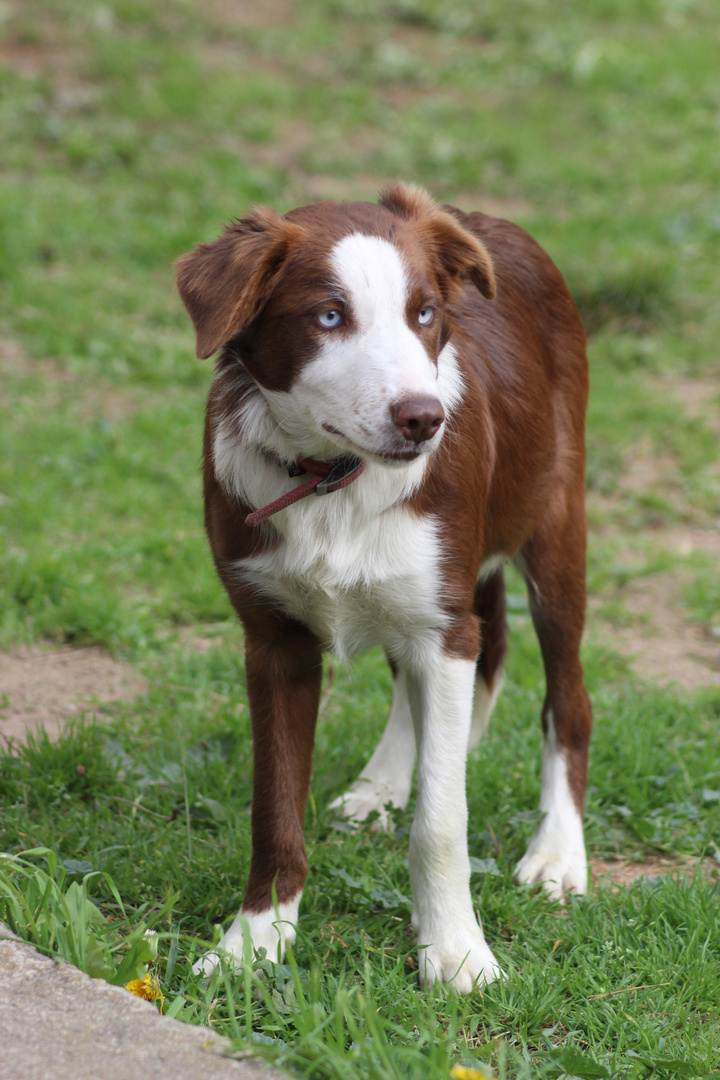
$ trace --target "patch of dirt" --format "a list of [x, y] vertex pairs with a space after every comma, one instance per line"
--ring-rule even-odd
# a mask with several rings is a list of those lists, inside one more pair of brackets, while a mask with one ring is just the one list
[[114, 423], [127, 419], [137, 411], [139, 392], [133, 388], [117, 387], [96, 381], [88, 386], [86, 377], [62, 366], [57, 360], [29, 358], [13, 340], [0, 341], [0, 376], [7, 376], [4, 387], [0, 381], [0, 408], [16, 406], [19, 399], [13, 387], [9, 385], [9, 379], [32, 376], [38, 378], [33, 390], [33, 401], [37, 408], [39, 384], [43, 387], [44, 396], [41, 406], [47, 410], [56, 410], [64, 402], [70, 401], [76, 406], [79, 420], [92, 421], [102, 418]]
[[72, 79], [74, 66], [78, 60], [78, 54], [73, 50], [61, 48], [56, 44], [45, 42], [26, 43], [10, 35], [0, 46], [0, 65], [28, 78], [34, 78], [42, 74], [54, 74]]
[[667, 449], [657, 450], [648, 436], [638, 443], [625, 462], [625, 470], [620, 480], [620, 488], [625, 491], [638, 494], [645, 494], [660, 490], [666, 493], [675, 491], [681, 486], [681, 476], [679, 464], [675, 456]]
[[[285, 201], [293, 204], [329, 200], [375, 200], [379, 191], [392, 177], [365, 172], [357, 173], [349, 177], [334, 175], [323, 168], [324, 153], [335, 156], [336, 150], [322, 145], [322, 133], [295, 120], [274, 132], [272, 139], [265, 143], [241, 139], [231, 133], [221, 140], [222, 148], [270, 168], [282, 168], [288, 173], [284, 190]], [[422, 108], [425, 101], [463, 104], [462, 91], [416, 83], [417, 64], [422, 65], [423, 53], [437, 50], [437, 33], [431, 27], [396, 25], [392, 27], [392, 43], [384, 40], [379, 46], [372, 35], [367, 45], [376, 51], [387, 46], [406, 56], [412, 74], [389, 82], [378, 79], [375, 92], [390, 110], [401, 113], [412, 108]], [[259, 30], [292, 25], [298, 16], [289, 0], [273, 0], [266, 4], [252, 4], [239, 0], [210, 0], [209, 11], [215, 23], [230, 30]], [[301, 72], [294, 67], [298, 61], [279, 56], [273, 49], [265, 49], [256, 55], [251, 49], [244, 58], [245, 65], [257, 63], [265, 75], [275, 73], [281, 78], [309, 78], [326, 82], [330, 89], [342, 74], [329, 56], [312, 52], [304, 57]], [[451, 202], [461, 207], [511, 219], [530, 216], [532, 210], [527, 200], [517, 197], [488, 196], [477, 189], [451, 193]], [[343, 153], [365, 161], [383, 146], [385, 138], [375, 127], [368, 127], [343, 133], [342, 142]], [[214, 41], [203, 46], [203, 53], [211, 63], [238, 65], [238, 39], [236, 35], [228, 41]], [[356, 50], [363, 31], [361, 22], [351, 18], [348, 23], [349, 48]], [[453, 39], [453, 50], [476, 51], [477, 41], [470, 45], [461, 38]], [[489, 104], [502, 99], [488, 92], [483, 99]], [[313, 165], [307, 165], [307, 157], [315, 158]]]
[[137, 410], [138, 401], [136, 393], [129, 389], [115, 387], [89, 386], [83, 391], [78, 403], [78, 418], [91, 421], [100, 419], [108, 421], [112, 424], [116, 424], [132, 417]]
[[685, 557], [697, 552], [701, 552], [714, 555], [720, 560], [720, 521], [715, 528], [702, 528], [689, 525], [672, 526], [661, 530], [651, 531], [650, 536], [654, 544], [669, 552]]
[[[598, 625], [600, 637], [616, 650], [629, 657], [632, 670], [660, 685], [675, 683], [688, 690], [720, 685], [720, 640], [701, 624], [688, 620], [681, 598], [681, 588], [687, 572], [681, 565], [674, 569], [644, 576], [635, 576], [617, 590], [632, 620], [631, 626]], [[587, 503], [596, 527], [619, 537], [626, 526], [606, 523], [629, 496], [658, 496], [670, 503], [688, 522], [645, 527], [638, 538], [649, 545], [652, 551], [683, 559], [697, 553], [714, 556], [720, 566], [720, 520], [713, 521], [709, 511], [692, 504], [687, 494], [679, 462], [669, 450], [656, 448], [649, 437], [640, 441], [629, 456], [615, 495], [610, 498], [592, 494]], [[654, 390], [676, 403], [689, 419], [701, 419], [720, 433], [720, 380], [707, 378], [666, 377], [652, 381]], [[647, 547], [641, 551], [628, 535], [627, 549], [619, 558], [631, 568], [636, 564], [639, 575], [647, 557]], [[590, 608], [602, 606], [602, 601], [591, 597]]]
[[131, 666], [113, 659], [98, 647], [79, 648], [65, 647], [28, 646], [11, 653], [0, 653], [0, 736], [23, 741], [28, 732], [44, 727], [53, 738], [73, 716], [90, 709], [101, 712], [103, 705], [111, 702], [131, 699], [147, 691], [146, 680]]
[[261, 29], [284, 25], [291, 25], [296, 18], [295, 6], [291, 0], [264, 0], [260, 3], [243, 0], [206, 0], [206, 9], [218, 24], [247, 29]]
[[[691, 691], [710, 686], [720, 687], [720, 640], [705, 625], [688, 619], [681, 598], [681, 591], [686, 575], [679, 569], [634, 577], [619, 588], [618, 593], [631, 619], [630, 625], [614, 625], [596, 620], [594, 624], [601, 638], [616, 651], [628, 657], [632, 670], [642, 677], [662, 686], [676, 684]], [[720, 566], [720, 521], [716, 527], [705, 528], [683, 524], [647, 530], [646, 535], [655, 550], [685, 559], [697, 552], [715, 556]], [[636, 551], [628, 551], [624, 560], [629, 566], [639, 557]], [[603, 606], [601, 599], [590, 597], [589, 610]]]
[[230, 641], [236, 644], [240, 639], [239, 622], [228, 621], [216, 623], [209, 623], [182, 627], [177, 632], [177, 639], [181, 647], [188, 652], [204, 655], [216, 646], [226, 644]]
[[360, 201], [375, 201], [379, 192], [387, 183], [388, 178], [368, 173], [360, 173], [350, 178], [337, 176], [311, 175], [303, 178], [304, 190], [309, 201], [339, 200]]
[[656, 878], [662, 876], [680, 877], [701, 875], [714, 879], [720, 878], [720, 866], [712, 860], [692, 858], [680, 861], [676, 859], [658, 856], [646, 856], [640, 862], [622, 858], [610, 860], [591, 858], [590, 863], [593, 886], [597, 887], [600, 883], [608, 884], [614, 887], [628, 887], [643, 878]]
[[720, 435], [720, 379], [674, 377], [670, 379], [657, 380], [656, 387], [659, 393], [676, 401], [682, 406], [687, 416], [692, 419], [703, 418]]
[[525, 199], [518, 196], [500, 196], [488, 195], [479, 190], [468, 191], [460, 190], [453, 197], [453, 204], [467, 213], [479, 211], [489, 215], [514, 221], [518, 218], [526, 218], [532, 215], [532, 205]]
[[22, 4], [16, 3], [8, 6], [4, 21], [4, 31], [0, 46], [0, 66], [28, 79], [35, 79], [42, 75], [48, 79], [62, 106], [65, 94], [69, 96], [67, 103], [71, 108], [76, 107], [75, 97], [80, 89], [82, 101], [78, 104], [87, 105], [86, 96], [91, 94], [90, 88], [83, 86], [79, 73], [83, 57], [83, 51], [70, 41], [67, 29], [53, 14], [37, 6], [25, 8]]
[[[720, 687], [720, 642], [709, 634], [703, 626], [685, 619], [678, 597], [678, 574], [658, 573], [635, 579], [622, 588], [621, 595], [633, 619], [632, 626], [601, 625], [599, 633], [615, 651], [628, 657], [632, 670], [644, 678], [662, 686], [676, 684], [690, 691], [709, 686]], [[686, 537], [675, 541], [680, 544], [692, 544], [691, 540]]]
[[10, 339], [5, 339], [0, 342], [0, 375], [19, 377], [31, 375], [35, 375], [53, 382], [70, 382], [75, 378], [74, 374], [67, 368], [52, 359], [38, 359], [29, 357], [18, 343]]
[[0, 375], [14, 376], [17, 377], [27, 373], [29, 364], [32, 363], [18, 343], [11, 339], [0, 339]]

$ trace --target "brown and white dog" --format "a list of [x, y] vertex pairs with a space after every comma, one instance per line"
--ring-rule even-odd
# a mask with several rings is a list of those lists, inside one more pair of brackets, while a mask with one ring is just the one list
[[[218, 573], [245, 628], [247, 685], [254, 745], [251, 870], [242, 908], [219, 945], [224, 954], [242, 956], [244, 919], [255, 945], [276, 960], [293, 939], [307, 866], [302, 833], [325, 648], [345, 658], [379, 642], [394, 669], [394, 697], [385, 733], [359, 779], [335, 804], [353, 820], [407, 803], [417, 753], [417, 806], [411, 833], [409, 859], [421, 983], [446, 981], [462, 992], [502, 975], [473, 910], [467, 842], [466, 755], [484, 731], [500, 685], [505, 647], [503, 563], [512, 559], [525, 577], [546, 673], [540, 824], [515, 872], [522, 883], [541, 884], [552, 897], [586, 890], [587, 869], [582, 822], [591, 716], [579, 655], [585, 605], [584, 418], [588, 393], [583, 324], [559, 271], [526, 232], [504, 220], [442, 207], [417, 188], [396, 184], [376, 204], [327, 202], [281, 214], [261, 207], [179, 260], [176, 281], [197, 333], [197, 355], [204, 358], [222, 348], [208, 404], [205, 443], [205, 522]], [[343, 490], [288, 506], [284, 496], [309, 482], [304, 469], [322, 477], [338, 458]], [[218, 960], [211, 952], [197, 966], [208, 974]]]

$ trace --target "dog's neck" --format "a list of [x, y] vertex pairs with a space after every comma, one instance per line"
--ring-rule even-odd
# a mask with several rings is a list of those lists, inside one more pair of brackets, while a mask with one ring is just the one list
[[[255, 511], [284, 496], [292, 486], [288, 473], [288, 464], [304, 456], [276, 423], [264, 398], [254, 382], [237, 366], [229, 372], [227, 368], [217, 373], [221, 384], [216, 395], [212, 431], [212, 456], [215, 474], [226, 492]], [[372, 517], [409, 498], [422, 482], [429, 458], [425, 456], [406, 464], [390, 466], [369, 459], [364, 474], [345, 491], [335, 493], [328, 499], [312, 499], [314, 514], [325, 518], [330, 507], [337, 509], [338, 500], [355, 514]], [[325, 454], [312, 455], [323, 461], [340, 456], [336, 447], [328, 446]]]

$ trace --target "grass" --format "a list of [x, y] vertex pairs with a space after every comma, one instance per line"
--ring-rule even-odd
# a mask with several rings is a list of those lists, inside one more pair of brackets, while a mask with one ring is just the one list
[[[158, 954], [157, 933], [149, 928], [138, 909], [129, 920], [120, 896], [110, 875], [93, 872], [86, 860], [64, 860], [60, 864], [55, 852], [45, 848], [38, 848], [17, 856], [3, 854], [0, 858], [3, 872], [0, 882], [0, 906], [6, 924], [48, 956], [61, 957], [95, 978], [102, 978], [121, 986], [134, 979], [142, 978]], [[117, 918], [111, 919], [91, 898], [91, 882], [99, 876], [103, 878], [106, 892], [116, 908]], [[48, 870], [36, 865], [34, 860], [45, 857]]]
[[[107, 931], [120, 961], [131, 945], [132, 926], [152, 926], [161, 937], [155, 966], [170, 1014], [205, 1022], [306, 1075], [340, 1078], [351, 1068], [366, 1076], [446, 1076], [451, 1061], [484, 1062], [508, 1076], [554, 1076], [561, 1051], [571, 1048], [609, 1071], [574, 1075], [646, 1076], [661, 1059], [684, 1061], [688, 1076], [710, 1073], [717, 1059], [720, 925], [717, 882], [698, 874], [641, 882], [630, 890], [601, 889], [589, 899], [562, 908], [511, 882], [512, 869], [537, 818], [539, 666], [529, 635], [518, 627], [507, 689], [484, 754], [474, 758], [469, 769], [470, 849], [482, 872], [473, 875], [473, 891], [489, 940], [510, 976], [507, 983], [463, 999], [443, 989], [420, 996], [415, 982], [406, 845], [412, 812], [396, 813], [396, 834], [351, 833], [327, 811], [328, 802], [358, 770], [383, 719], [388, 680], [380, 656], [367, 655], [352, 672], [337, 671], [325, 706], [306, 830], [311, 865], [299, 939], [286, 965], [269, 971], [257, 1001], [244, 976], [223, 972], [207, 988], [188, 968], [207, 938], [238, 904], [249, 859], [249, 741], [240, 662], [234, 649], [221, 644], [201, 658], [170, 650], [146, 700], [134, 708], [119, 707], [112, 728], [80, 725], [56, 741], [34, 740], [3, 763], [4, 845], [9, 852], [37, 845], [49, 837], [66, 880], [85, 881], [89, 899], [108, 917]], [[589, 656], [588, 671], [597, 716], [587, 830], [589, 848], [596, 854], [714, 855], [720, 822], [718, 700], [689, 701], [607, 684], [608, 658]], [[44, 939], [10, 912], [12, 927], [44, 946]], [[118, 896], [128, 919], [119, 937]], [[45, 855], [30, 858], [41, 869]]]
[[[347, 832], [326, 807], [363, 766], [389, 707], [389, 675], [376, 653], [328, 678], [306, 829], [311, 868], [294, 955], [261, 984], [223, 971], [208, 988], [192, 976], [188, 962], [238, 906], [248, 867], [250, 756], [240, 636], [212, 569], [202, 534], [199, 471], [202, 402], [211, 372], [193, 358], [190, 326], [172, 289], [171, 261], [257, 200], [285, 208], [317, 197], [373, 197], [383, 182], [401, 175], [466, 208], [494, 207], [528, 227], [563, 268], [592, 336], [588, 474], [592, 535], [588, 582], [611, 633], [601, 638], [591, 618], [585, 661], [596, 717], [588, 803], [587, 845], [595, 856], [716, 857], [720, 840], [718, 692], [660, 691], [631, 678], [625, 658], [606, 644], [629, 617], [621, 598], [638, 578], [654, 573], [678, 575], [684, 618], [718, 628], [717, 562], [699, 552], [686, 556], [656, 542], [666, 529], [707, 529], [720, 517], [716, 265], [719, 213], [717, 23], [712, 0], [593, 0], [578, 4], [452, 0], [326, 0], [268, 10], [167, 0], [77, 5], [68, 0], [15, 0], [0, 11], [0, 355], [6, 408], [0, 431], [0, 642], [5, 649], [40, 640], [102, 646], [146, 672], [149, 693], [97, 725], [89, 714], [55, 742], [40, 737], [1, 759], [3, 915], [24, 937], [119, 981], [142, 963], [144, 930], [158, 930], [157, 972], [171, 1015], [211, 1025], [303, 1076], [441, 1077], [456, 1060], [506, 1077], [695, 1075], [718, 1070], [718, 883], [700, 873], [600, 891], [563, 909], [512, 883], [510, 875], [537, 818], [541, 669], [519, 583], [510, 582], [512, 650], [507, 683], [487, 745], [469, 768], [470, 852], [484, 869], [472, 881], [488, 939], [509, 974], [508, 982], [462, 1000], [443, 988], [421, 996], [415, 982], [406, 854], [411, 811], [397, 815], [394, 836]], [[697, 377], [717, 389], [692, 412], [684, 405], [682, 382]], [[656, 477], [640, 490], [627, 479], [638, 458]], [[214, 642], [205, 654], [186, 645], [198, 633]]]

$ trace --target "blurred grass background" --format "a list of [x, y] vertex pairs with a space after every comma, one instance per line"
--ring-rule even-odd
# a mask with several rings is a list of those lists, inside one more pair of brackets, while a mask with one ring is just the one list
[[[173, 290], [172, 260], [259, 201], [284, 209], [318, 198], [374, 198], [381, 184], [398, 177], [425, 185], [440, 200], [509, 217], [531, 230], [563, 270], [588, 328], [592, 384], [588, 440], [591, 612], [585, 658], [596, 718], [587, 837], [594, 855], [698, 857], [717, 853], [719, 728], [720, 309], [717, 300], [720, 235], [720, 22], [714, 0], [486, 0], [264, 0], [111, 0], [4, 0], [0, 7], [0, 541], [0, 643], [6, 651], [36, 641], [102, 646], [149, 675], [147, 697], [110, 710], [101, 729], [82, 723], [56, 744], [42, 739], [2, 761], [3, 849], [50, 845], [67, 864], [111, 872], [129, 913], [175, 898], [171, 927], [206, 935], [239, 904], [248, 858], [249, 747], [238, 630], [214, 574], [202, 533], [199, 473], [202, 403], [212, 373], [193, 357], [192, 329]], [[556, 908], [510, 882], [511, 870], [532, 827], [537, 799], [541, 672], [520, 584], [510, 580], [512, 648], [506, 692], [485, 750], [469, 767], [472, 855], [495, 859], [500, 874], [474, 878], [489, 940], [513, 977], [478, 1001], [433, 1000], [438, 1020], [422, 1009], [404, 958], [412, 954], [404, 842], [337, 830], [323, 808], [360, 769], [385, 718], [390, 681], [376, 653], [330, 678], [319, 736], [308, 829], [312, 865], [297, 956], [308, 971], [330, 950], [314, 1001], [329, 1006], [354, 954], [364, 995], [398, 1024], [387, 1035], [391, 1065], [363, 1049], [364, 1005], [333, 1050], [302, 1028], [297, 1007], [254, 1015], [255, 1034], [309, 1048], [299, 1067], [313, 1075], [342, 1075], [349, 1065], [366, 1075], [441, 1075], [458, 1050], [509, 1075], [559, 1075], [556, 1048], [577, 1048], [617, 1076], [647, 1076], [675, 1056], [698, 1076], [717, 1066], [717, 889], [668, 881], [623, 899], [609, 893], [561, 918]], [[701, 649], [706, 678], [663, 691], [633, 676], [627, 646], [656, 627], [688, 654]], [[179, 1014], [233, 1027], [227, 993], [216, 1006], [173, 956], [165, 969]], [[611, 1010], [611, 991], [648, 984]], [[97, 901], [111, 911], [113, 895], [94, 877]], [[369, 958], [382, 986], [373, 990], [359, 957]], [[349, 954], [326, 931], [331, 918]], [[673, 929], [642, 937], [660, 919]], [[406, 836], [410, 817], [398, 815], [398, 837]]]
[[[2, 430], [2, 525], [7, 554], [0, 633], [6, 643], [48, 634], [58, 640], [95, 641], [131, 652], [175, 624], [219, 619], [227, 613], [198, 536], [198, 406], [211, 374], [193, 358], [189, 325], [172, 288], [172, 260], [259, 200], [284, 209], [315, 198], [373, 198], [383, 181], [399, 176], [424, 184], [440, 199], [503, 214], [528, 227], [562, 267], [591, 333], [592, 383], [588, 476], [591, 491], [602, 497], [594, 523], [622, 525], [629, 537], [643, 527], [717, 518], [719, 505], [717, 256], [720, 239], [717, 20], [713, 4], [675, 0], [595, 0], [591, 3], [335, 0], [260, 5], [216, 0], [202, 6], [176, 0], [80, 4], [65, 0], [27, 0], [2, 6], [0, 267], [3, 382], [7, 408]], [[651, 462], [662, 452], [669, 458], [661, 482], [614, 499], [637, 446]], [[616, 560], [617, 537], [598, 536], [591, 552], [591, 582], [600, 592]], [[717, 578], [704, 566], [691, 566], [706, 600], [701, 614], [711, 623], [720, 605]], [[688, 416], [676, 385], [681, 376], [707, 380], [707, 401]]]

